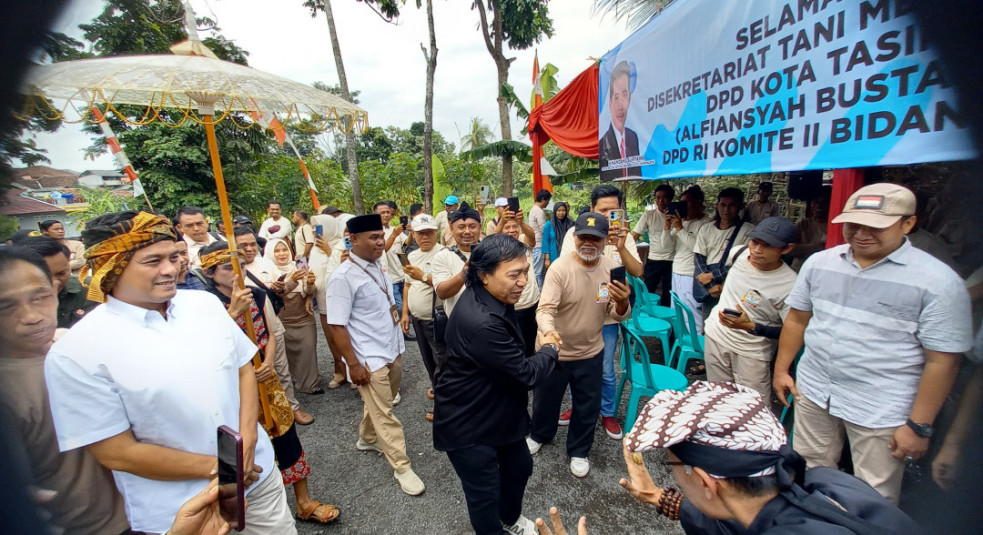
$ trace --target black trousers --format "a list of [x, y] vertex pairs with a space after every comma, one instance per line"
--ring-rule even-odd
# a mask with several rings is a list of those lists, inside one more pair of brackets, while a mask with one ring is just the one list
[[423, 362], [431, 382], [432, 386], [436, 384], [436, 374], [446, 360], [446, 344], [435, 340], [431, 320], [420, 320], [411, 315], [410, 316], [411, 323], [416, 334], [417, 341], [422, 357]]
[[544, 383], [534, 389], [531, 439], [543, 443], [551, 441], [556, 434], [561, 403], [568, 384], [572, 397], [572, 413], [568, 429], [567, 444], [567, 452], [570, 457], [587, 457], [593, 445], [595, 426], [600, 413], [601, 402], [603, 351], [592, 358], [576, 361], [559, 361], [553, 371]]
[[537, 322], [535, 316], [537, 305], [535, 304], [530, 307], [522, 310], [516, 310], [515, 314], [523, 339], [526, 357], [532, 356], [535, 352], [535, 344], [537, 333]]
[[470, 521], [477, 535], [503, 535], [503, 524], [512, 526], [518, 519], [522, 510], [522, 503], [526, 484], [533, 471], [533, 461], [525, 441], [521, 440], [507, 445], [497, 447], [478, 445], [446, 452], [461, 482], [467, 502]]
[[672, 260], [656, 260], [648, 259], [645, 265], [643, 276], [647, 289], [651, 293], [661, 295], [660, 306], [671, 306], [671, 295], [670, 295], [672, 275]]

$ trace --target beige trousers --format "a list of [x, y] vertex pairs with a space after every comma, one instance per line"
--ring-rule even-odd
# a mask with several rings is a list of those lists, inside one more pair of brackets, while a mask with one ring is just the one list
[[708, 381], [728, 381], [748, 387], [758, 391], [765, 403], [770, 408], [772, 391], [771, 368], [770, 360], [757, 360], [743, 356], [723, 346], [708, 336], [705, 339], [705, 351], [704, 355]]
[[889, 446], [897, 427], [875, 429], [859, 426], [830, 415], [827, 409], [817, 405], [801, 394], [795, 402], [794, 427], [792, 441], [793, 449], [805, 458], [808, 468], [819, 466], [836, 467], [839, 461], [845, 436], [849, 438], [855, 476], [867, 483], [893, 504], [898, 503], [905, 466], [904, 461], [893, 458]]
[[393, 414], [393, 400], [399, 390], [402, 374], [402, 356], [398, 356], [394, 362], [371, 373], [369, 385], [359, 386], [358, 390], [363, 401], [363, 419], [359, 426], [359, 435], [364, 442], [378, 445], [394, 470], [399, 473], [403, 473], [410, 468], [410, 462], [406, 453], [405, 440], [401, 423]]
[[246, 499], [247, 504], [245, 518], [247, 528], [236, 533], [251, 535], [265, 535], [270, 534], [297, 535], [296, 522], [289, 507], [282, 478], [274, 465], [272, 472], [263, 481], [259, 482], [257, 487], [247, 494]]

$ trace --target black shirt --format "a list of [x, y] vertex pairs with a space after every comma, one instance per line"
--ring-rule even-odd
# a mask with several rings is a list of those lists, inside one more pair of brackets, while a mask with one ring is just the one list
[[[922, 529], [898, 508], [886, 500], [870, 486], [853, 476], [828, 467], [817, 467], [806, 471], [802, 487], [795, 489], [800, 498], [826, 501], [830, 498], [850, 513], [879, 528], [881, 533], [902, 534], [923, 533]], [[685, 500], [680, 510], [680, 521], [685, 532], [711, 535], [750, 534], [782, 534], [851, 535], [856, 532], [835, 522], [806, 511], [780, 494], [764, 505], [747, 530], [737, 522], [711, 519], [699, 511], [689, 500]]]
[[500, 446], [521, 440], [528, 434], [530, 419], [527, 409], [529, 390], [544, 381], [554, 368], [558, 355], [554, 349], [545, 347], [531, 357], [526, 358], [521, 331], [515, 319], [514, 306], [502, 303], [484, 289], [469, 287], [464, 291], [448, 321], [446, 332], [447, 353], [446, 362], [436, 376], [434, 422], [434, 445], [437, 450], [448, 451], [477, 445]]

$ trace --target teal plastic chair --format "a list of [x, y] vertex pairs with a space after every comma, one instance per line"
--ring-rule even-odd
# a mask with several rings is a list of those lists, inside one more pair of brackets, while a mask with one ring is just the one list
[[668, 321], [645, 312], [651, 308], [646, 304], [649, 295], [640, 279], [629, 277], [629, 281], [636, 294], [635, 305], [630, 316], [624, 323], [628, 326], [638, 335], [642, 337], [653, 337], [659, 339], [662, 347], [662, 357], [664, 362], [668, 363], [670, 354], [672, 335], [675, 327]]
[[667, 365], [674, 366], [679, 372], [684, 372], [689, 361], [694, 359], [704, 361], [704, 336], [698, 334], [693, 311], [683, 302], [679, 298], [675, 292], [670, 292], [673, 300], [673, 308], [676, 314], [678, 323], [684, 327], [677, 332]]
[[683, 391], [688, 387], [688, 380], [683, 374], [667, 366], [652, 363], [647, 349], [642, 339], [630, 329], [622, 325], [620, 329], [622, 338], [621, 351], [621, 367], [623, 372], [616, 393], [616, 398], [619, 407], [625, 384], [630, 384], [631, 391], [624, 422], [625, 429], [630, 430], [633, 426], [637, 417], [639, 404], [641, 396], [654, 396], [657, 392], [669, 389]]
[[670, 306], [661, 306], [661, 297], [657, 294], [650, 293], [642, 279], [629, 275], [628, 278], [629, 284], [636, 296], [635, 303], [635, 308], [644, 315], [652, 317], [669, 322], [673, 329], [673, 334], [680, 330], [676, 323], [677, 319], [674, 311]]

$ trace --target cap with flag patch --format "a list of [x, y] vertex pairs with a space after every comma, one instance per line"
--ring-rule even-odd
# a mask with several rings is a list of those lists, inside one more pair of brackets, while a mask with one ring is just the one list
[[834, 218], [832, 222], [837, 224], [844, 223], [852, 223], [875, 228], [886, 228], [892, 226], [904, 216], [910, 216], [915, 214], [916, 206], [916, 198], [910, 190], [900, 185], [888, 183], [879, 183], [866, 186], [856, 191], [847, 201], [841, 214]]

